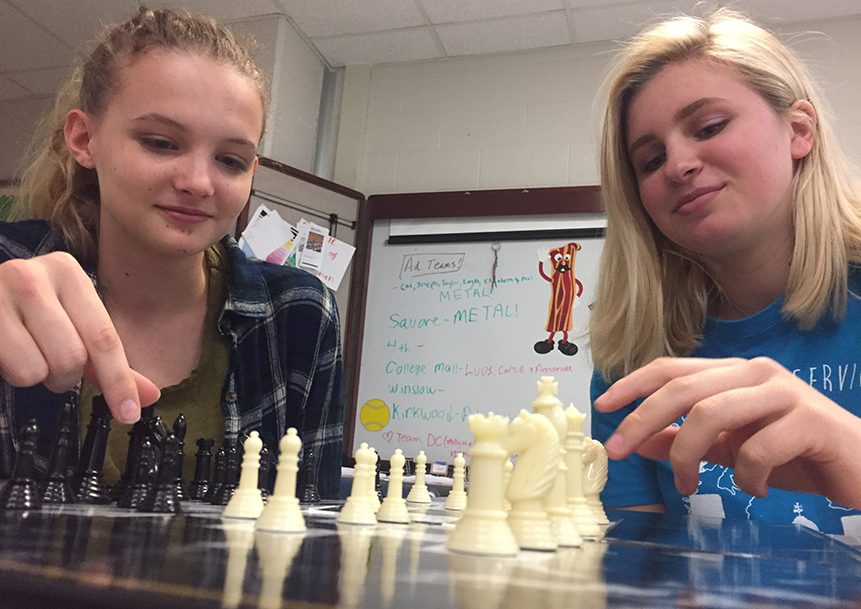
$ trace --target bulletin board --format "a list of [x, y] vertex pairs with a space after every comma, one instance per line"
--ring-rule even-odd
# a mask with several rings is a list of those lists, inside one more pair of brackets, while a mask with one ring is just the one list
[[[353, 446], [366, 441], [386, 459], [399, 447], [408, 458], [423, 450], [431, 461], [450, 462], [457, 452], [468, 452], [473, 438], [467, 423], [469, 414], [492, 412], [513, 417], [535, 399], [537, 379], [548, 374], [557, 378], [561, 401], [589, 414], [588, 391], [592, 368], [587, 340], [590, 304], [594, 297], [605, 223], [597, 187], [558, 188], [371, 196], [367, 201], [364, 295], [354, 313], [361, 338], [351, 356], [354, 360], [349, 423], [353, 430]], [[553, 333], [553, 348], [539, 354], [534, 345], [549, 338], [548, 315], [560, 312], [553, 299], [555, 274], [548, 251], [571, 244], [575, 279], [583, 286], [581, 295], [573, 300], [572, 321], [564, 350], [560, 345], [562, 330]]]

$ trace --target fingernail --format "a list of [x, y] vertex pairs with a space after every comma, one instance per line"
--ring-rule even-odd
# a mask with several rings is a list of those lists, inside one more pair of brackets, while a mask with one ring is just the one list
[[609, 438], [605, 444], [605, 448], [608, 454], [612, 458], [619, 458], [627, 453], [627, 445], [623, 437], [618, 432]]
[[120, 422], [131, 424], [137, 422], [140, 418], [140, 408], [134, 400], [128, 399], [121, 403], [119, 408]]

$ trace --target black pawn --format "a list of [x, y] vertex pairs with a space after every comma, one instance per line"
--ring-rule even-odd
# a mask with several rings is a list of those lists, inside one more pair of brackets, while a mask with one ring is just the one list
[[34, 456], [40, 431], [36, 421], [32, 419], [20, 431], [20, 447], [17, 455], [12, 477], [7, 483], [0, 495], [0, 509], [11, 510], [35, 510], [41, 508], [41, 502], [35, 477], [35, 469]]
[[268, 501], [269, 493], [270, 493], [269, 484], [270, 473], [272, 466], [272, 456], [265, 444], [260, 451], [260, 457], [258, 473], [258, 489], [259, 489], [264, 502]]
[[198, 449], [195, 462], [195, 474], [189, 488], [189, 497], [193, 500], [203, 500], [209, 488], [210, 475], [212, 458], [211, 449], [214, 444], [214, 439], [197, 438], [196, 443]]
[[217, 493], [213, 495], [212, 503], [215, 505], [227, 505], [237, 486], [240, 466], [238, 442], [230, 445], [226, 453], [224, 483]]
[[380, 476], [381, 462], [381, 458], [378, 452], [375, 470], [374, 486], [375, 490], [377, 496], [379, 501], [382, 502], [383, 498]]
[[136, 508], [139, 512], [162, 513], [178, 513], [182, 512], [176, 490], [176, 470], [178, 463], [178, 456], [180, 449], [180, 441], [173, 433], [169, 433], [164, 443], [161, 460], [158, 471], [158, 476], [155, 484], [141, 504]]
[[187, 427], [187, 423], [183, 414], [179, 413], [172, 426], [173, 432], [179, 442], [179, 451], [177, 457], [177, 473], [175, 481], [177, 496], [180, 501], [186, 500], [187, 496], [183, 488], [184, 445], [184, 439], [186, 435]]
[[149, 422], [154, 417], [154, 409], [150, 407], [141, 410], [141, 417], [132, 427], [128, 433], [129, 437], [129, 442], [123, 474], [111, 493], [113, 500], [118, 501], [123, 497], [134, 479], [140, 454], [141, 445], [146, 435]]
[[72, 419], [76, 412], [75, 402], [67, 401], [61, 411], [57, 439], [50, 456], [48, 471], [45, 478], [40, 485], [40, 495], [43, 503], [50, 504], [60, 504], [75, 503], [77, 499], [72, 488], [67, 472], [72, 448]]
[[224, 485], [226, 470], [226, 456], [227, 452], [224, 443], [216, 453], [214, 472], [212, 483], [204, 496], [203, 501], [209, 503], [214, 503], [213, 498], [220, 493], [220, 488]]
[[118, 508], [137, 509], [146, 497], [154, 485], [157, 468], [155, 464], [157, 452], [149, 438], [144, 437], [139, 448], [134, 475], [131, 483], [126, 489], [123, 495], [117, 502]]
[[317, 503], [321, 500], [318, 489], [317, 480], [317, 459], [312, 446], [306, 446], [303, 455], [303, 480], [301, 498], [301, 503]]
[[111, 502], [108, 490], [103, 480], [103, 469], [107, 446], [107, 440], [110, 429], [111, 415], [103, 396], [94, 396], [92, 407], [92, 414], [85, 439], [78, 471], [78, 485], [75, 491], [80, 502], [90, 504], [105, 504]]

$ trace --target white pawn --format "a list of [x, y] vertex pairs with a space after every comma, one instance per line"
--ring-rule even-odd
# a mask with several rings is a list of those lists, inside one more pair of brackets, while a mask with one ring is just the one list
[[368, 478], [373, 487], [373, 472], [377, 455], [363, 442], [354, 455], [356, 463], [350, 496], [348, 497], [337, 518], [337, 522], [345, 524], [368, 525], [376, 525], [375, 509], [368, 496]]
[[415, 461], [416, 474], [415, 481], [406, 499], [407, 502], [414, 503], [428, 504], [432, 502], [431, 498], [426, 485], [425, 480], [426, 467], [427, 459], [424, 451], [420, 451]]
[[465, 460], [462, 453], [458, 453], [454, 461], [453, 483], [452, 488], [445, 502], [445, 509], [452, 510], [464, 510], [467, 505], [467, 496], [464, 489], [465, 471]]
[[406, 524], [410, 523], [410, 517], [403, 495], [403, 472], [405, 461], [401, 449], [397, 449], [390, 459], [390, 472], [387, 493], [377, 513], [377, 521]]
[[255, 519], [259, 517], [265, 506], [258, 485], [260, 454], [263, 444], [257, 431], [252, 431], [243, 444], [244, 453], [241, 468], [240, 481], [237, 489], [233, 494], [223, 512], [223, 517], [232, 518]]
[[290, 427], [280, 441], [279, 446], [280, 455], [276, 472], [276, 481], [274, 490], [256, 523], [256, 529], [261, 530], [288, 533], [299, 533], [307, 530], [296, 493], [296, 483], [299, 455], [302, 444], [295, 428]]

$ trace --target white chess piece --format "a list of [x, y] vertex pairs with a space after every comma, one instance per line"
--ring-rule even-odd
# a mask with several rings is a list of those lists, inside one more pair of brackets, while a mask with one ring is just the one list
[[454, 460], [454, 467], [452, 488], [447, 497], [444, 506], [448, 510], [455, 510], [460, 511], [465, 509], [467, 505], [467, 495], [464, 489], [465, 481], [465, 460], [462, 453], [459, 452]]
[[295, 428], [291, 427], [279, 442], [279, 459], [276, 472], [276, 480], [274, 490], [256, 523], [256, 529], [286, 533], [291, 532], [297, 533], [306, 531], [306, 526], [296, 493], [296, 483], [299, 455], [302, 444]]
[[261, 578], [258, 609], [281, 609], [284, 601], [283, 597], [284, 581], [290, 566], [303, 543], [304, 537], [297, 535], [282, 535], [272, 532], [256, 530], [254, 536]]
[[377, 514], [377, 521], [382, 522], [388, 522], [406, 524], [410, 523], [410, 518], [406, 503], [403, 497], [403, 472], [405, 461], [401, 449], [397, 449], [390, 459], [390, 469], [387, 494]]
[[545, 508], [550, 519], [553, 532], [558, 545], [564, 547], [578, 547], [582, 545], [582, 539], [573, 519], [568, 505], [566, 493], [568, 468], [566, 462], [566, 452], [564, 444], [568, 426], [568, 422], [562, 404], [557, 397], [558, 386], [553, 376], [542, 376], [537, 384], [538, 396], [532, 404], [534, 412], [548, 418], [557, 433], [560, 454], [558, 470], [555, 481], [545, 501]]
[[604, 447], [598, 440], [590, 439], [587, 445], [587, 449], [584, 455], [584, 492], [588, 505], [593, 512], [598, 523], [604, 525], [610, 524], [600, 500], [600, 494], [606, 485], [608, 473], [608, 457]]
[[[506, 460], [503, 469], [503, 493], [507, 495], [507, 491], [513, 471], [514, 465], [510, 458]], [[507, 498], [506, 498], [504, 502], [505, 510], [508, 511], [511, 509], [511, 505]]]
[[583, 457], [587, 440], [582, 432], [585, 420], [585, 415], [580, 413], [572, 404], [564, 411], [568, 421], [568, 432], [565, 440], [567, 448], [566, 456], [568, 467], [567, 501], [572, 513], [572, 518], [578, 530], [583, 537], [590, 538], [596, 538], [601, 536], [603, 532], [592, 510], [588, 505], [583, 490]]
[[415, 481], [406, 499], [410, 503], [418, 503], [427, 504], [431, 503], [431, 498], [425, 482], [426, 468], [427, 459], [424, 451], [420, 451], [415, 461], [415, 466], [416, 472]]
[[365, 527], [351, 527], [337, 522], [336, 526], [341, 548], [340, 596], [338, 606], [339, 608], [352, 609], [358, 607], [366, 588], [370, 549], [374, 533], [373, 529]]
[[520, 548], [525, 549], [555, 551], [558, 546], [545, 505], [546, 499], [556, 482], [561, 456], [557, 431], [547, 417], [521, 410], [519, 416], [510, 424], [508, 436], [500, 443], [508, 452], [517, 454], [517, 459], [506, 495], [512, 506], [508, 514], [508, 523]]
[[252, 431], [243, 444], [244, 453], [242, 461], [239, 485], [231, 497], [222, 514], [225, 518], [257, 519], [263, 511], [264, 503], [258, 486], [260, 454], [263, 444], [257, 431]]
[[225, 570], [221, 608], [232, 609], [240, 606], [242, 599], [242, 594], [249, 552], [254, 547], [254, 528], [253, 523], [246, 520], [237, 520], [224, 524], [224, 530], [227, 546], [227, 564]]
[[380, 546], [381, 556], [379, 577], [380, 581], [380, 595], [382, 602], [381, 609], [390, 607], [395, 594], [397, 577], [398, 554], [403, 541], [407, 534], [407, 527], [397, 526], [387, 526], [378, 531], [376, 543]]
[[369, 525], [374, 525], [377, 523], [374, 508], [368, 496], [368, 478], [372, 479], [370, 482], [373, 486], [373, 469], [375, 465], [376, 455], [364, 441], [354, 455], [356, 463], [350, 496], [348, 497], [337, 518], [337, 522], [346, 524]]
[[504, 505], [503, 474], [503, 464], [509, 455], [501, 443], [509, 428], [509, 419], [489, 412], [487, 416], [475, 414], [469, 416], [469, 426], [475, 437], [475, 441], [470, 450], [470, 485], [468, 495], [468, 505], [448, 537], [447, 546], [449, 551], [492, 556], [514, 556], [520, 550], [508, 524]]

